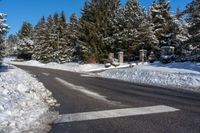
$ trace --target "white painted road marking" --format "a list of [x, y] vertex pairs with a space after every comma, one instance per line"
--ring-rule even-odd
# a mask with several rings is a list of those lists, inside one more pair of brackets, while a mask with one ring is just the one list
[[100, 119], [113, 118], [123, 117], [130, 116], [143, 115], [150, 114], [163, 113], [179, 111], [180, 110], [172, 107], [162, 105], [158, 105], [158, 106], [145, 107], [133, 108], [120, 109], [110, 110], [101, 111], [91, 112], [77, 113], [71, 114], [59, 115], [58, 119], [54, 122], [57, 123], [74, 122], [79, 121], [96, 120]]
[[60, 78], [56, 77], [55, 78], [56, 80], [67, 87], [69, 89], [77, 91], [82, 93], [88, 96], [96, 99], [101, 100], [110, 104], [115, 105], [121, 106], [125, 107], [127, 105], [122, 105], [121, 102], [113, 101], [108, 100], [106, 96], [101, 95], [95, 92], [88, 90], [85, 88], [84, 87], [75, 85], [68, 82]]
[[87, 95], [88, 96], [93, 97], [93, 98], [105, 101], [108, 101], [105, 96], [103, 96], [95, 92], [90, 91], [81, 86], [78, 86], [70, 83], [64, 80], [57, 77], [55, 79], [59, 82], [66, 86], [67, 87], [69, 87], [67, 88], [73, 90], [78, 91]]
[[79, 76], [84, 77], [97, 77], [95, 75], [89, 74], [82, 74]]
[[42, 73], [43, 75], [47, 76], [51, 75], [48, 73]]

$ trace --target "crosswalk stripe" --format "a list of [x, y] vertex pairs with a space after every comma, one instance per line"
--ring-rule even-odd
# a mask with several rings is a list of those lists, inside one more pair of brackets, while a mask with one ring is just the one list
[[172, 107], [171, 107], [163, 105], [159, 105], [157, 106], [144, 107], [134, 108], [119, 109], [111, 110], [97, 111], [89, 112], [77, 113], [71, 114], [67, 114], [59, 115], [58, 119], [54, 122], [57, 123], [61, 123], [72, 122], [81, 121], [94, 120], [110, 118], [126, 117], [128, 116], [145, 115], [150, 114], [163, 113], [179, 111], [180, 110]]

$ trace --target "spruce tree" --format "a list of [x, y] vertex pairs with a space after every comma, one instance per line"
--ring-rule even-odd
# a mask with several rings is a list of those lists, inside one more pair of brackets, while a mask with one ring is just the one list
[[170, 42], [173, 37], [173, 19], [170, 12], [170, 5], [169, 1], [163, 0], [157, 0], [159, 1], [154, 1], [151, 7], [150, 8], [149, 12], [149, 16], [151, 20], [154, 25], [154, 29], [153, 29], [157, 38], [158, 38], [160, 46], [169, 45]]
[[2, 56], [2, 51], [4, 48], [4, 47], [2, 43], [3, 43], [5, 38], [5, 34], [7, 33], [9, 27], [8, 26], [6, 23], [6, 18], [5, 20], [6, 14], [0, 13], [0, 59]]
[[6, 18], [5, 20], [6, 14], [0, 13], [0, 44], [2, 44], [5, 38], [4, 38], [6, 33], [7, 33], [9, 27], [8, 26], [6, 23]]
[[84, 58], [90, 56], [92, 56], [96, 58], [98, 62], [102, 58], [109, 52], [105, 43], [104, 44], [105, 37], [106, 39], [109, 35], [109, 28], [110, 30], [109, 24], [109, 20], [112, 19], [113, 16], [115, 11], [119, 6], [119, 0], [91, 0], [90, 2], [86, 2], [84, 8], [82, 12], [82, 16], [80, 20], [81, 23], [80, 36], [81, 43], [83, 55]]
[[140, 3], [136, 0], [129, 0], [125, 6], [124, 8], [121, 8], [116, 11], [114, 19], [111, 21], [112, 33], [113, 31], [112, 36], [107, 39], [111, 47], [111, 50], [116, 53], [116, 52], [123, 51], [127, 54], [134, 54], [132, 53], [138, 54], [139, 50], [143, 48], [146, 48], [151, 49], [152, 45], [156, 44], [157, 43], [157, 39], [155, 36], [151, 26], [150, 22], [147, 18], [144, 11], [139, 4]]
[[60, 53], [59, 58], [60, 62], [63, 63], [72, 61], [72, 55], [74, 51], [74, 47], [72, 45], [71, 47], [70, 40], [70, 35], [68, 29], [69, 25], [66, 20], [66, 17], [64, 13], [65, 12], [61, 12], [60, 17], [59, 19], [60, 23], [58, 30], [60, 30], [59, 33], [59, 49]]
[[41, 62], [47, 63], [48, 61], [47, 55], [46, 54], [44, 50], [46, 49], [48, 45], [47, 38], [47, 26], [46, 22], [45, 17], [42, 17], [39, 21], [34, 28], [33, 41], [34, 39], [34, 46], [33, 57], [32, 55], [33, 59], [37, 60]]
[[190, 26], [188, 28], [189, 33], [191, 36], [187, 44], [189, 45], [187, 46], [194, 50], [200, 49], [200, 0], [192, 0], [192, 2], [188, 4], [185, 11], [184, 12], [186, 15], [186, 20], [189, 24]]
[[31, 24], [27, 22], [24, 22], [22, 26], [17, 35], [18, 35], [18, 39], [19, 37], [18, 42], [17, 48], [18, 54], [18, 58], [28, 59], [32, 59], [31, 58], [33, 51], [34, 46], [33, 45], [32, 36], [33, 32], [33, 28]]
[[55, 22], [55, 17], [56, 19], [55, 15], [53, 18], [50, 14], [47, 19], [47, 23], [46, 24], [47, 28], [46, 32], [47, 32], [45, 40], [46, 40], [46, 46], [44, 50], [43, 51], [44, 54], [47, 59], [46, 58], [46, 62], [59, 62], [59, 60], [57, 56], [58, 56], [58, 50], [59, 52], [58, 45], [58, 40], [57, 40], [59, 37], [57, 33], [56, 24], [58, 22]]
[[49, 15], [49, 16], [46, 23], [44, 16], [35, 27], [34, 30], [34, 39], [36, 47], [35, 46], [34, 52], [34, 56], [33, 56], [35, 59], [45, 63], [54, 62], [61, 63], [70, 62], [72, 59], [72, 54], [74, 51], [69, 41], [69, 36], [68, 25], [66, 21], [66, 17], [63, 11], [61, 14], [55, 13], [54, 16]]
[[5, 44], [6, 45], [5, 48], [6, 46], [5, 52], [5, 56], [16, 56], [17, 54], [17, 48], [16, 50], [18, 42], [18, 37], [19, 36], [15, 35], [12, 34], [8, 36], [8, 40], [7, 38]]
[[177, 12], [175, 16], [171, 16], [173, 17], [173, 26], [174, 24], [173, 30], [174, 38], [172, 38], [174, 43], [173, 45], [174, 45], [176, 49], [175, 54], [180, 55], [182, 55], [182, 53], [187, 47], [186, 43], [188, 40], [190, 36], [188, 32], [188, 24], [182, 17], [182, 12], [179, 10], [177, 10]]
[[33, 29], [32, 25], [30, 23], [26, 22], [24, 22], [21, 28], [18, 33], [18, 37], [21, 39], [26, 38], [31, 38], [32, 37]]
[[80, 43], [78, 34], [79, 30], [79, 21], [76, 14], [74, 13], [73, 13], [70, 18], [69, 28], [69, 32], [70, 46], [74, 49], [73, 56], [73, 61], [80, 61], [82, 57], [81, 58]]

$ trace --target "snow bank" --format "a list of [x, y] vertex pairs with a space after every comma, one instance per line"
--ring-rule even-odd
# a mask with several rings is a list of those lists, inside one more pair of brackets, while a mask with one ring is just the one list
[[128, 67], [130, 65], [128, 64], [123, 64], [117, 67], [111, 66], [113, 67], [105, 68], [104, 64], [86, 64], [70, 63], [60, 64], [53, 62], [46, 64], [44, 64], [34, 60], [21, 62], [16, 62], [10, 61], [7, 59], [6, 58], [4, 62], [9, 63], [16, 65], [20, 65], [33, 66], [44, 68], [48, 68], [53, 69], [63, 70], [75, 72], [85, 72], [100, 71], [109, 69], [118, 68]]
[[11, 57], [7, 58], [3, 58], [3, 62], [10, 62], [16, 59], [16, 57]]
[[47, 133], [50, 129], [49, 124], [56, 118], [57, 114], [49, 109], [56, 105], [56, 100], [52, 98], [51, 93], [44, 87], [42, 83], [39, 82], [31, 76], [25, 72], [17, 68], [13, 67], [8, 69], [8, 70], [0, 68], [0, 124], [0, 133], [20, 133], [24, 132], [39, 133]]
[[196, 92], [200, 92], [200, 63], [192, 63], [186, 62], [188, 63], [180, 63], [162, 64], [158, 63], [141, 65], [136, 66], [132, 68], [122, 69], [120, 69], [108, 70], [97, 74], [103, 77], [110, 78], [118, 79], [132, 82], [137, 83], [146, 84], [156, 86], [160, 86], [169, 88], [173, 88], [191, 90]]

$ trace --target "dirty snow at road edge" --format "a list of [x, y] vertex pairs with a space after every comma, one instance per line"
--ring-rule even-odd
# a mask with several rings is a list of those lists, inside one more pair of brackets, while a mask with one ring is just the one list
[[194, 63], [188, 62], [182, 63], [178, 63], [162, 64], [158, 62], [151, 64], [149, 64], [139, 65], [132, 68], [108, 70], [97, 74], [100, 75], [98, 76], [109, 78], [117, 79], [131, 82], [136, 83], [149, 85], [165, 87], [170, 88], [183, 89], [192, 91], [196, 92], [200, 92], [200, 63]]
[[22, 70], [12, 66], [7, 70], [6, 67], [8, 66], [4, 66], [4, 69], [0, 67], [0, 124], [0, 133], [20, 133], [24, 132], [39, 133], [45, 133], [49, 132], [50, 128], [49, 124], [50, 124], [57, 118], [57, 113], [51, 110], [56, 104], [56, 100], [52, 97], [52, 93], [45, 88], [42, 83], [38, 81], [29, 74]]

